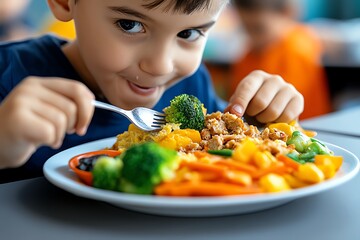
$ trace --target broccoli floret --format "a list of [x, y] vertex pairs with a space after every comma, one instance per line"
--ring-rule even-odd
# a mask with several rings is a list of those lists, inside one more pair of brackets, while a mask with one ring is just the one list
[[92, 171], [93, 177], [93, 186], [97, 188], [100, 188], [110, 190], [119, 190], [119, 186], [121, 173], [123, 164], [121, 159], [109, 157], [107, 156], [102, 156], [97, 159]]
[[193, 129], [200, 131], [204, 128], [205, 121], [205, 117], [204, 113], [205, 109], [203, 105], [197, 97], [190, 95], [186, 94], [182, 94], [177, 96], [170, 101], [170, 106], [166, 107], [164, 110], [166, 116], [165, 119], [167, 122], [172, 123], [180, 124], [180, 129], [184, 129], [188, 128]]
[[176, 151], [162, 147], [156, 143], [152, 142], [148, 142], [140, 144], [134, 145], [125, 151], [121, 156], [123, 163], [122, 177], [120, 183], [120, 188], [122, 192], [141, 194], [151, 194], [155, 186], [161, 182], [172, 178], [175, 174], [175, 170], [178, 166], [178, 156]]

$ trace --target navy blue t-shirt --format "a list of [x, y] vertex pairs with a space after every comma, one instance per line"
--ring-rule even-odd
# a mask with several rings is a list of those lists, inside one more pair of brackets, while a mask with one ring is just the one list
[[[51, 35], [46, 35], [39, 38], [26, 40], [21, 42], [17, 42], [0, 44], [0, 101], [2, 101], [12, 90], [19, 83], [28, 76], [59, 77], [81, 81], [82, 80], [61, 50], [62, 45], [66, 44], [66, 41]], [[49, 147], [41, 147], [35, 152], [24, 166], [14, 169], [0, 170], [0, 182], [3, 182], [27, 178], [41, 176], [44, 162], [53, 155], [68, 148], [91, 141], [114, 136], [127, 130], [129, 122], [125, 117], [105, 110], [95, 109], [94, 115], [86, 135], [81, 137], [75, 134], [70, 135], [66, 135], [63, 144], [60, 149], [53, 149]], [[185, 93], [195, 95], [201, 100], [210, 113], [218, 110], [222, 111], [226, 104], [216, 96], [208, 72], [202, 64], [195, 73], [167, 90], [154, 108], [160, 111], [165, 107], [169, 105], [171, 99], [180, 94]]]

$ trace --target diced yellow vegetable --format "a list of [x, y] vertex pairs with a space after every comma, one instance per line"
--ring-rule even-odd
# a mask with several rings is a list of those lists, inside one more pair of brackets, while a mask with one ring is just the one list
[[282, 131], [289, 137], [291, 137], [292, 134], [295, 130], [294, 126], [289, 125], [291, 124], [283, 123], [273, 123], [268, 126], [269, 129], [276, 129]]
[[289, 174], [286, 174], [282, 176], [284, 177], [284, 178], [291, 188], [299, 188], [307, 186], [308, 184], [293, 176]]
[[334, 163], [331, 159], [331, 155], [330, 158], [325, 156], [326, 155], [318, 155], [323, 157], [315, 157], [315, 163], [323, 172], [325, 176], [325, 179], [328, 179], [333, 177], [336, 173], [336, 167]]
[[307, 163], [300, 165], [298, 169], [294, 174], [296, 177], [303, 181], [311, 183], [318, 183], [324, 180], [325, 178], [324, 173], [313, 163]]
[[[254, 155], [254, 161], [257, 166], [261, 169], [267, 168], [271, 166], [271, 164], [275, 161], [271, 158], [272, 156], [273, 157], [270, 152], [266, 151], [262, 152], [260, 151], [256, 151]], [[269, 154], [265, 153], [268, 152]], [[271, 155], [271, 157], [269, 156]]]
[[170, 133], [161, 140], [158, 142], [161, 146], [172, 149], [177, 150], [178, 150], [185, 147], [193, 142], [198, 143], [201, 141], [201, 137], [199, 132], [195, 130], [191, 129], [178, 129]]
[[237, 161], [240, 161], [246, 163], [252, 162], [251, 161], [254, 155], [258, 149], [257, 145], [251, 140], [248, 138], [246, 138], [240, 145], [235, 148], [233, 155], [233, 159]]
[[320, 165], [318, 166], [320, 170], [324, 173], [325, 179], [328, 179], [334, 177], [336, 173], [335, 167], [331, 162], [330, 164], [322, 165]]
[[259, 182], [261, 187], [266, 191], [269, 192], [277, 192], [286, 191], [291, 189], [289, 185], [285, 179], [281, 176], [276, 174], [270, 173], [260, 178]]
[[323, 165], [326, 163], [324, 162], [330, 161], [332, 162], [335, 168], [335, 171], [338, 171], [341, 166], [343, 161], [343, 157], [342, 156], [338, 156], [320, 155], [316, 155], [315, 158], [315, 164], [318, 165]]

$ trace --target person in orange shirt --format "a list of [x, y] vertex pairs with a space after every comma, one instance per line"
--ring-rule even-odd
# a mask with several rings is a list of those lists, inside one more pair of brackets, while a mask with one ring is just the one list
[[254, 70], [263, 70], [270, 73], [279, 75], [294, 86], [304, 96], [305, 102], [305, 107], [304, 112], [300, 115], [300, 119], [312, 117], [327, 113], [331, 111], [331, 104], [325, 71], [321, 64], [322, 48], [321, 43], [314, 32], [306, 25], [297, 21], [294, 9], [293, 0], [233, 0], [236, 10], [239, 14], [243, 26], [248, 35], [249, 41], [249, 49], [243, 56], [232, 64], [231, 69], [231, 79], [229, 87], [229, 97], [235, 90], [235, 88], [244, 77]]

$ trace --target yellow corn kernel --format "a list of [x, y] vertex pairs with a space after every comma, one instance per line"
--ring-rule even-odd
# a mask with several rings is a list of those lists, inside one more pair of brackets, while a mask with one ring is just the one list
[[260, 178], [259, 182], [261, 187], [267, 192], [277, 192], [286, 191], [291, 189], [289, 185], [285, 179], [281, 176], [276, 174], [270, 173]]
[[[256, 151], [253, 158], [255, 163], [258, 167], [262, 169], [270, 167], [271, 165], [274, 161], [270, 158], [268, 154], [265, 153], [269, 151], [262, 152], [260, 151]], [[271, 156], [272, 156], [270, 152], [269, 152]]]
[[308, 184], [293, 176], [289, 174], [286, 174], [282, 176], [284, 177], [284, 178], [291, 188], [299, 188], [307, 186]]
[[268, 127], [270, 130], [275, 129], [282, 131], [289, 137], [291, 137], [292, 134], [295, 130], [296, 129], [292, 126], [286, 123], [272, 123], [274, 124], [270, 124]]
[[315, 164], [318, 165], [324, 165], [325, 163], [326, 162], [331, 161], [335, 168], [335, 171], [338, 171], [341, 166], [343, 161], [343, 157], [342, 156], [338, 156], [320, 155], [316, 155], [315, 158]]
[[247, 163], [251, 162], [252, 159], [256, 151], [258, 151], [258, 147], [257, 146], [253, 141], [248, 138], [246, 138], [243, 142], [236, 147], [233, 153], [233, 158], [234, 160], [243, 162]]
[[325, 178], [324, 173], [313, 163], [306, 163], [301, 165], [300, 165], [297, 171], [294, 173], [295, 177], [296, 177], [303, 181], [311, 183], [318, 183], [324, 180]]

